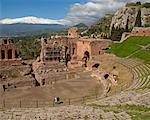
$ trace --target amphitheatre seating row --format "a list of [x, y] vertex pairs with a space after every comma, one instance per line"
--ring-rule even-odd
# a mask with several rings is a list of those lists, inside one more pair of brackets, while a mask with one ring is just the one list
[[147, 86], [149, 86], [150, 82], [150, 65], [148, 64], [142, 64], [133, 60], [129, 59], [118, 59], [118, 62], [122, 64], [130, 69], [134, 77], [134, 81], [132, 85], [126, 90], [137, 89]]
[[137, 103], [140, 105], [149, 105], [149, 108], [150, 106], [149, 102], [150, 103], [149, 97], [150, 99], [150, 90], [148, 89], [144, 89], [146, 90], [131, 91], [123, 91], [120, 93], [104, 98], [96, 102], [97, 104], [104, 105], [113, 105], [124, 104], [128, 103], [132, 104]]
[[143, 91], [146, 93], [144, 93], [137, 98], [134, 98], [130, 101], [126, 102], [126, 104], [130, 104], [139, 105], [144, 105], [148, 106], [146, 105], [150, 106], [149, 104], [150, 102], [150, 98], [149, 100], [150, 96], [150, 90]]
[[150, 76], [147, 76], [134, 80], [133, 84], [126, 90], [128, 90], [137, 89], [146, 87], [150, 86]]
[[125, 59], [119, 58], [115, 61], [121, 64], [130, 69], [133, 75], [134, 80], [131, 86], [128, 88], [124, 90], [120, 93], [116, 93], [116, 94], [99, 100], [97, 103], [97, 104], [104, 105], [109, 105], [126, 104], [144, 105], [145, 105], [150, 107], [150, 89], [149, 90], [150, 82], [150, 66], [149, 64], [145, 64], [129, 59]]
[[115, 60], [117, 61], [117, 62], [129, 68], [132, 68], [140, 65], [141, 63], [137, 61], [131, 60], [133, 59], [127, 59], [119, 58]]

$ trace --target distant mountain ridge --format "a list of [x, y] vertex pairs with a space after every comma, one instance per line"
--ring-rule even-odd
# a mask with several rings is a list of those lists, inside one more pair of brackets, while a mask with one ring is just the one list
[[44, 18], [40, 18], [33, 16], [26, 16], [28, 17], [14, 18], [10, 18], [0, 19], [0, 24], [13, 24], [20, 23], [35, 24], [59, 24], [63, 25], [67, 24], [67, 21], [62, 19], [60, 20], [55, 20]]
[[18, 23], [14, 24], [0, 24], [0, 36], [23, 36], [32, 35], [36, 35], [45, 33], [52, 32], [60, 31], [67, 28], [67, 26], [58, 24], [33, 24], [21, 23]]

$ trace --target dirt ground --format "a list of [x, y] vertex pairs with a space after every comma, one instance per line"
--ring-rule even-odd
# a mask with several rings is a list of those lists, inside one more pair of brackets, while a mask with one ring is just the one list
[[4, 92], [1, 96], [1, 101], [2, 99], [9, 100], [11, 99], [13, 101], [21, 99], [27, 99], [34, 100], [38, 99], [47, 100], [51, 99], [55, 97], [66, 98], [73, 98], [82, 97], [87, 95], [91, 95], [93, 91], [96, 86], [99, 86], [99, 95], [102, 92], [101, 85], [97, 83], [98, 82], [91, 77], [89, 72], [83, 72], [78, 74], [78, 78], [69, 80], [65, 80], [56, 82], [53, 86], [47, 85], [48, 86], [36, 87], [24, 89], [12, 89], [14, 90]]
[[[2, 103], [4, 99], [7, 101], [11, 102], [21, 100], [51, 100], [55, 97], [59, 97], [64, 99], [75, 98], [81, 98], [84, 96], [91, 96], [96, 94], [102, 94], [103, 90], [103, 86], [94, 78], [90, 76], [91, 72], [87, 71], [83, 71], [77, 74], [78, 77], [73, 79], [68, 80], [64, 80], [56, 82], [54, 85], [49, 85], [40, 87], [24, 88], [19, 89], [21, 88], [12, 89], [11, 91], [7, 91], [1, 94], [0, 95], [0, 102]], [[114, 94], [114, 93], [119, 91], [125, 87], [127, 87], [132, 81], [132, 76], [129, 70], [123, 66], [113, 61], [104, 61], [100, 63], [100, 68], [109, 72], [110, 71], [112, 70], [113, 66], [116, 66], [116, 69], [119, 73], [118, 85], [113, 87], [110, 92], [109, 94]]]

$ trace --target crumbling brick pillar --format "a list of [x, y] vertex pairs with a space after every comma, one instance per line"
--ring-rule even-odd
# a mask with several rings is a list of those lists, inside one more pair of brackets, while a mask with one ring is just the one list
[[6, 48], [5, 53], [5, 59], [8, 60], [8, 50]]
[[15, 59], [15, 49], [12, 49], [12, 59]]
[[92, 62], [90, 61], [87, 62], [87, 67], [89, 71], [92, 71]]

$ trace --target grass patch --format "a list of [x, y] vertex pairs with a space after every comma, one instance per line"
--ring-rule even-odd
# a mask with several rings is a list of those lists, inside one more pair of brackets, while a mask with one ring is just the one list
[[131, 56], [133, 58], [137, 58], [145, 61], [146, 63], [146, 61], [149, 62], [150, 60], [150, 51], [146, 50], [142, 50], [136, 53]]
[[150, 114], [146, 114], [133, 112], [134, 113], [127, 113], [131, 116], [132, 120], [149, 120], [150, 116]]
[[150, 111], [150, 108], [147, 108], [143, 106], [133, 105], [123, 105], [125, 106], [121, 106], [124, 108], [130, 110], [142, 111], [146, 112]]
[[[142, 37], [136, 36], [132, 36], [134, 37], [129, 37], [128, 39], [121, 43], [114, 43], [111, 45], [109, 50], [107, 51], [110, 53], [112, 53], [116, 55], [117, 56], [121, 57], [125, 57], [130, 56], [132, 58], [136, 58], [144, 61], [145, 62], [149, 62], [150, 60], [150, 51], [148, 50], [141, 49], [145, 46], [149, 44], [150, 44], [150, 36], [140, 36]], [[134, 52], [139, 51], [136, 53]], [[133, 54], [134, 53], [136, 54]]]
[[127, 110], [136, 111], [149, 112], [150, 110], [150, 108], [145, 107], [145, 106], [131, 105], [111, 105], [113, 106], [105, 105], [101, 105], [93, 104], [89, 104], [89, 106], [91, 106], [95, 108], [99, 108], [105, 110], [117, 111], [115, 110], [120, 111], [120, 110], [127, 111], [125, 110], [129, 111]]

